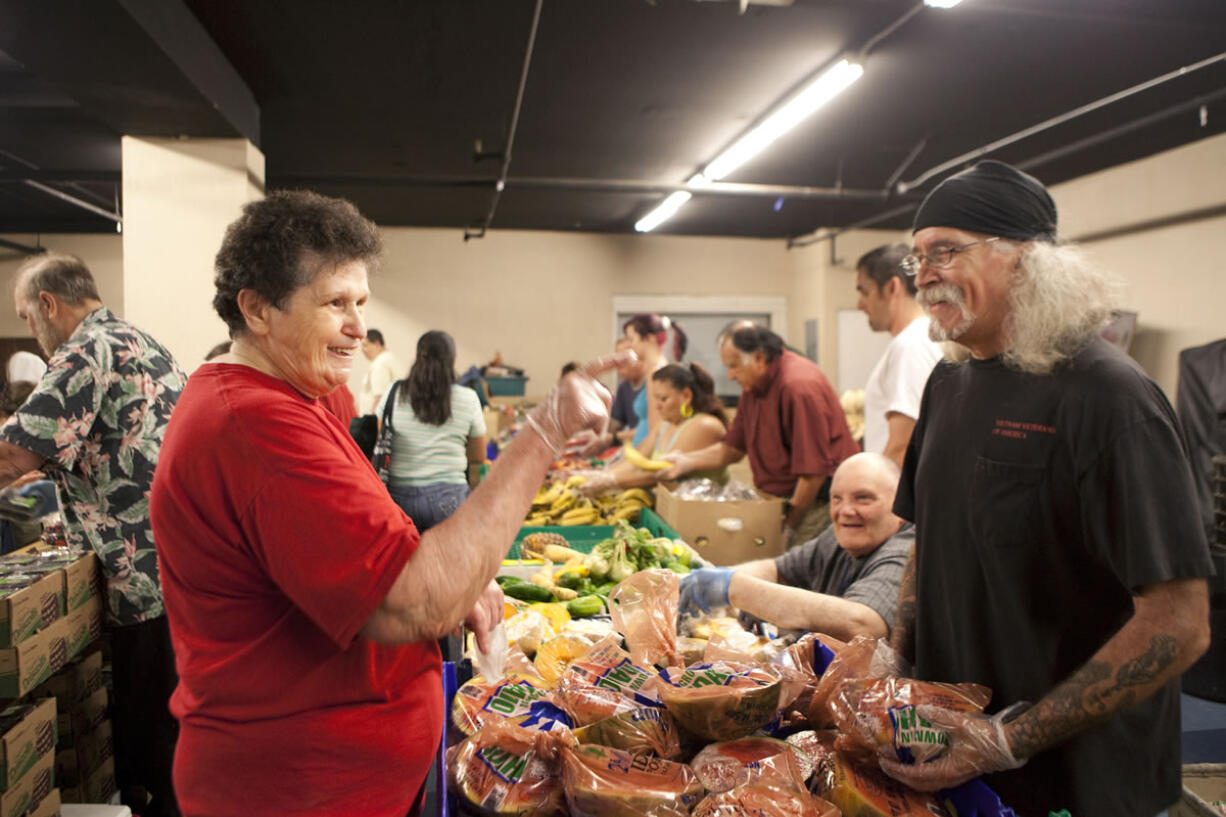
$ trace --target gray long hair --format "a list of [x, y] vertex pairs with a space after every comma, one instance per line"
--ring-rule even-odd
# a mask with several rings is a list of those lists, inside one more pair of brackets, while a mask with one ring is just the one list
[[[1034, 374], [1048, 374], [1057, 365], [1074, 354], [1108, 322], [1121, 287], [1116, 280], [1088, 260], [1077, 246], [1034, 242], [1023, 248], [1009, 295], [1009, 311], [1005, 326], [1006, 342], [1002, 357], [1006, 365], [1021, 371]], [[954, 360], [967, 360], [970, 351], [955, 342], [946, 343], [946, 356]]]

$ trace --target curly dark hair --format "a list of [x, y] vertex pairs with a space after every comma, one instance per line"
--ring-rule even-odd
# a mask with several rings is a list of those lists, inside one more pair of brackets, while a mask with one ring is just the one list
[[696, 362], [692, 362], [688, 365], [670, 364], [660, 368], [652, 374], [652, 380], [667, 382], [679, 391], [688, 388], [692, 394], [692, 405], [695, 412], [711, 414], [727, 426], [728, 418], [722, 403], [716, 394], [714, 380], [704, 367]]
[[253, 290], [275, 307], [282, 308], [295, 290], [310, 283], [324, 267], [355, 260], [365, 261], [370, 272], [375, 272], [381, 245], [375, 225], [363, 217], [351, 202], [306, 191], [276, 191], [261, 200], [244, 205], [242, 216], [229, 225], [215, 260], [215, 285], [214, 308], [227, 325], [231, 339], [246, 330], [246, 323], [238, 304], [238, 293], [245, 288]]

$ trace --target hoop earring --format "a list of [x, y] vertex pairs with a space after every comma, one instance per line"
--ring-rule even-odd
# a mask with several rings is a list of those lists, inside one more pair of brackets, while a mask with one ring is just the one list
[[694, 412], [693, 406], [687, 402], [681, 406], [680, 411], [681, 416], [688, 419], [693, 416]]

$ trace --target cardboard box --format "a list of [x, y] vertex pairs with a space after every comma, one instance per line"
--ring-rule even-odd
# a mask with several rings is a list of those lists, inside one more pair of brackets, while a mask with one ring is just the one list
[[52, 697], [56, 699], [58, 711], [65, 714], [103, 686], [102, 669], [102, 655], [100, 650], [94, 650], [75, 662], [70, 664], [44, 682], [34, 693], [34, 697]]
[[79, 786], [81, 778], [77, 750], [71, 747], [61, 749], [55, 753], [55, 781], [58, 785], [68, 788], [75, 788]]
[[61, 571], [57, 570], [42, 575], [26, 587], [13, 591], [0, 601], [0, 647], [15, 646], [61, 617], [64, 606], [64, 586]]
[[89, 551], [81, 558], [69, 564], [63, 569], [65, 588], [66, 610], [70, 612], [79, 608], [90, 600], [101, 596], [103, 583], [100, 561], [95, 553]]
[[105, 719], [91, 732], [78, 737], [75, 749], [78, 760], [78, 767], [82, 775], [87, 776], [97, 769], [114, 754], [112, 726], [110, 719]]
[[56, 704], [55, 699], [46, 699], [35, 704], [19, 704], [0, 714], [0, 718], [10, 711], [24, 712], [17, 721], [0, 735], [0, 789], [6, 790], [15, 786], [42, 756], [54, 753], [57, 727]]
[[53, 778], [55, 757], [53, 753], [48, 753], [40, 758], [29, 771], [12, 787], [0, 795], [0, 817], [25, 817], [29, 811], [42, 803], [53, 792]]
[[54, 787], [50, 792], [35, 809], [28, 813], [28, 817], [56, 817], [60, 814], [62, 802], [60, 789]]
[[114, 758], [109, 758], [96, 770], [86, 777], [79, 789], [82, 798], [81, 802], [92, 803], [107, 803], [116, 790], [116, 784], [114, 776]]
[[735, 565], [749, 560], [778, 556], [784, 552], [782, 538], [783, 500], [759, 493], [759, 499], [725, 502], [680, 499], [673, 492], [676, 486], [658, 485], [655, 490], [656, 502], [655, 512], [704, 558], [716, 565]]
[[69, 633], [69, 620], [62, 618], [14, 647], [0, 649], [0, 698], [15, 698], [23, 696], [65, 666], [68, 660], [67, 638]]
[[1226, 801], [1226, 764], [1184, 764], [1182, 771], [1183, 784], [1181, 800], [1170, 808], [1170, 817], [1215, 817], [1220, 813], [1216, 808], [1217, 803]]
[[[86, 551], [71, 561], [65, 563], [57, 571], [63, 584], [64, 613], [78, 608], [84, 604], [92, 597], [101, 595], [103, 586], [101, 564], [96, 554], [91, 551]], [[26, 549], [31, 552], [64, 554], [64, 558], [70, 558], [64, 548], [43, 544], [35, 544]]]
[[101, 638], [103, 625], [101, 597], [92, 596], [80, 607], [70, 612], [65, 620], [67, 624], [67, 660], [71, 660], [84, 652], [86, 648]]
[[107, 718], [108, 706], [108, 694], [106, 688], [99, 688], [85, 700], [67, 712], [60, 712], [57, 717], [57, 733], [61, 747], [75, 746], [80, 738], [94, 731]]

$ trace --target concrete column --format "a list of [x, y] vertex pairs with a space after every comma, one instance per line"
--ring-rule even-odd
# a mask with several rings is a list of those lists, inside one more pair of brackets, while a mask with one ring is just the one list
[[158, 139], [124, 136], [122, 140], [123, 193], [123, 304], [109, 304], [119, 314], [161, 341], [189, 374], [202, 362], [205, 352], [227, 337], [225, 325], [213, 310], [213, 262], [226, 226], [238, 216], [243, 205], [264, 196], [264, 154], [243, 139]]

